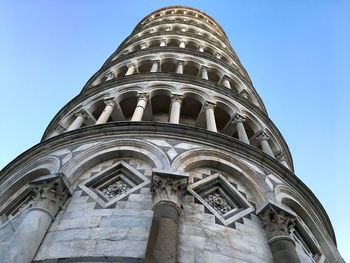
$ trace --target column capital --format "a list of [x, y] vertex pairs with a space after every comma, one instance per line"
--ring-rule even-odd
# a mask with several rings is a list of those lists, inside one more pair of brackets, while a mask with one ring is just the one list
[[185, 61], [183, 60], [177, 60], [177, 65], [182, 65], [182, 67], [185, 63]]
[[181, 94], [172, 94], [172, 97], [171, 98], [172, 102], [177, 102], [181, 103], [183, 99], [183, 95]]
[[141, 48], [142, 49], [143, 49], [147, 48], [147, 44], [148, 43], [144, 42], [140, 44]]
[[248, 98], [249, 93], [244, 89], [238, 93], [240, 94], [239, 95], [243, 96], [244, 98]]
[[68, 197], [70, 193], [67, 186], [62, 177], [62, 174], [55, 174], [53, 175], [42, 176], [37, 179], [33, 181], [29, 184], [29, 188], [33, 195], [33, 200], [32, 209], [38, 209], [43, 210], [49, 214], [53, 218], [64, 203]]
[[221, 79], [221, 81], [227, 80], [228, 82], [230, 79], [230, 77], [226, 76], [228, 75], [223, 75]]
[[115, 74], [111, 71], [110, 71], [106, 73], [105, 76], [107, 78], [115, 78]]
[[173, 204], [177, 209], [180, 214], [182, 198], [186, 192], [188, 181], [188, 174], [183, 174], [153, 170], [152, 177], [151, 189], [153, 202], [155, 207], [165, 202], [169, 202]]
[[239, 122], [243, 122], [245, 121], [245, 117], [238, 113], [233, 117], [232, 122], [232, 124], [235, 124]]
[[270, 139], [270, 138], [267, 133], [263, 130], [261, 131], [260, 131], [256, 134], [256, 138], [259, 142], [260, 141], [266, 140], [266, 141]]
[[159, 65], [160, 64], [160, 60], [159, 59], [156, 59], [152, 60], [152, 63], [155, 63]]
[[138, 99], [148, 100], [149, 95], [148, 94], [147, 92], [139, 92], [137, 95]]
[[85, 119], [86, 115], [85, 109], [83, 108], [79, 109], [74, 115], [76, 117], [81, 117]]
[[207, 109], [214, 109], [216, 105], [217, 104], [211, 101], [206, 101], [204, 105], [204, 108]]
[[106, 106], [110, 106], [114, 107], [115, 105], [114, 97], [109, 97], [111, 98], [106, 98], [105, 97], [104, 102]]
[[286, 161], [286, 159], [285, 154], [281, 151], [279, 151], [275, 156], [276, 159], [281, 162], [282, 161]]
[[208, 67], [206, 66], [201, 66], [200, 71], [201, 72], [209, 70], [208, 69]]
[[135, 67], [135, 64], [133, 63], [129, 63], [127, 66], [128, 68]]
[[291, 239], [290, 235], [291, 229], [295, 226], [296, 216], [292, 212], [271, 203], [267, 203], [257, 214], [260, 220], [265, 231], [269, 242], [270, 243], [278, 239], [282, 239], [284, 238]]

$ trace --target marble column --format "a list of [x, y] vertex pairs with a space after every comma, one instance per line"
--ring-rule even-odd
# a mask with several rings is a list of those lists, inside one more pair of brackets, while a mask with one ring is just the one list
[[13, 263], [28, 263], [32, 261], [44, 237], [56, 215], [67, 198], [69, 194], [69, 192], [61, 177], [57, 175], [41, 177], [30, 184], [30, 189], [33, 194], [33, 203], [26, 213], [22, 221], [9, 241], [8, 248], [2, 258], [0, 257], [0, 262]]
[[202, 66], [200, 70], [201, 76], [203, 79], [208, 80], [208, 76], [207, 67], [203, 66]]
[[202, 46], [200, 46], [198, 50], [200, 52], [204, 52], [204, 47]]
[[135, 64], [131, 64], [133, 63], [129, 64], [128, 65], [128, 69], [125, 75], [126, 76], [134, 74], [136, 72], [136, 68]]
[[180, 41], [179, 47], [181, 48], [185, 48], [186, 46], [186, 45], [184, 41]]
[[243, 123], [245, 120], [245, 118], [241, 115], [237, 113], [233, 119], [232, 122], [235, 126], [236, 124], [236, 128], [238, 135], [239, 140], [245, 143], [250, 144], [249, 140], [244, 127]]
[[172, 99], [170, 114], [169, 121], [171, 123], [178, 124], [180, 119], [181, 101], [182, 103], [183, 96], [179, 94], [173, 94]]
[[259, 141], [263, 151], [267, 154], [271, 156], [272, 157], [274, 157], [274, 155], [270, 146], [268, 142], [269, 138], [270, 139], [266, 132], [265, 131], [261, 131], [261, 132], [257, 134], [256, 139]]
[[207, 129], [210, 131], [217, 132], [217, 128], [215, 118], [214, 109], [216, 105], [215, 103], [207, 101], [205, 104], [204, 109], [205, 107], [206, 123]]
[[115, 105], [114, 102], [113, 98], [110, 98], [105, 100], [105, 108], [99, 117], [95, 124], [97, 125], [99, 124], [103, 124], [107, 122], [110, 116], [111, 115]]
[[152, 66], [150, 72], [158, 72], [159, 67], [160, 63], [160, 60], [153, 60], [152, 62]]
[[165, 47], [166, 45], [166, 40], [161, 40], [160, 43], [160, 47]]
[[181, 209], [182, 197], [185, 193], [188, 181], [188, 175], [180, 174], [168, 173], [153, 171], [151, 189], [152, 193], [153, 207], [154, 212], [149, 236], [147, 246], [145, 258], [145, 263], [176, 263], [177, 247], [177, 233], [179, 217], [181, 214]]
[[274, 262], [279, 263], [300, 263], [300, 260], [295, 248], [295, 243], [290, 234], [290, 232], [294, 225], [296, 220], [295, 216], [281, 208], [275, 205], [271, 204], [267, 204], [261, 211], [258, 211], [258, 216], [261, 221], [263, 228], [264, 228], [274, 261]]
[[231, 86], [229, 80], [227, 76], [223, 76], [222, 79], [222, 85], [227, 88], [231, 89]]
[[185, 62], [181, 60], [178, 60], [177, 63], [176, 73], [181, 74], [183, 74], [183, 70], [184, 64]]
[[280, 163], [289, 169], [290, 168], [286, 160], [286, 158], [283, 152], [281, 151], [277, 153], [276, 158]]
[[69, 131], [74, 130], [79, 128], [83, 125], [85, 118], [85, 114], [83, 110], [80, 110], [79, 112], [75, 114], [75, 119], [70, 125], [67, 129], [66, 131]]
[[132, 117], [131, 120], [132, 121], [141, 121], [142, 119], [143, 114], [146, 106], [147, 105], [148, 95], [147, 93], [139, 93], [138, 96], [138, 101]]

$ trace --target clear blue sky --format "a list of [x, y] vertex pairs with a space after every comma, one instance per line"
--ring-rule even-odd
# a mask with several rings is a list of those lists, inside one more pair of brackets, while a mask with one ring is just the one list
[[334, 0], [237, 1], [233, 0], [199, 1], [145, 1], [98, 1], [76, 0], [6, 1], [0, 2], [0, 86], [1, 90], [0, 117], [0, 169], [22, 152], [38, 143], [47, 125], [56, 113], [71, 99], [78, 94], [85, 83], [132, 30], [139, 20], [156, 9], [175, 4], [192, 6], [206, 12], [221, 24], [267, 107], [269, 115], [284, 136], [293, 155], [296, 173], [314, 192], [326, 209], [335, 229], [339, 248], [345, 260], [350, 261], [350, 228], [349, 223], [350, 185], [349, 181], [350, 171], [350, 137], [350, 6], [348, 1]]

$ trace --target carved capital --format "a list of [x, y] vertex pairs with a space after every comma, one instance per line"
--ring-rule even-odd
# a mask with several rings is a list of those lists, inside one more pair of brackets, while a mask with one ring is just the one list
[[76, 117], [80, 117], [85, 118], [86, 116], [85, 110], [84, 109], [80, 109], [79, 111], [78, 109], [78, 113], [77, 111], [74, 116]]
[[177, 60], [177, 65], [182, 65], [182, 67], [185, 63], [185, 61], [181, 60]]
[[64, 203], [70, 194], [68, 189], [65, 183], [62, 178], [62, 174], [54, 175], [42, 176], [35, 180], [30, 183], [30, 188], [29, 188], [32, 193], [33, 199], [32, 209], [38, 209], [43, 210], [49, 213], [53, 218]]
[[245, 117], [237, 113], [232, 120], [232, 124], [235, 124], [239, 122], [243, 122], [245, 121]]
[[216, 105], [215, 103], [210, 101], [206, 101], [204, 106], [205, 110], [210, 109], [214, 109]]
[[295, 226], [296, 217], [289, 212], [273, 204], [269, 203], [258, 213], [258, 216], [266, 233], [269, 242], [275, 238], [286, 237], [290, 238], [290, 230]]
[[107, 79], [115, 78], [115, 74], [112, 72], [110, 71], [106, 73], [105, 76]]
[[281, 151], [279, 152], [275, 155], [275, 157], [276, 159], [281, 162], [282, 161], [286, 161], [286, 159], [285, 154]]
[[185, 195], [187, 187], [188, 181], [188, 176], [183, 174], [166, 173], [158, 171], [153, 171], [151, 189], [154, 206], [157, 206], [157, 204], [165, 202], [170, 202], [174, 204], [180, 210], [183, 195]]
[[245, 98], [246, 98], [250, 97], [247, 95], [249, 95], [247, 91], [244, 89], [240, 92], [238, 93]]
[[155, 64], [160, 65], [160, 60], [158, 59], [159, 60], [155, 59], [157, 60], [152, 60], [152, 63]]
[[173, 94], [171, 98], [172, 100], [172, 102], [176, 102], [181, 103], [183, 99], [183, 95], [179, 94]]
[[131, 67], [135, 68], [135, 64], [134, 63], [130, 63], [126, 66], [129, 68], [133, 68]]
[[256, 134], [256, 139], [259, 141], [265, 140], [269, 140], [270, 139], [268, 135], [265, 131], [261, 131]]
[[207, 68], [209, 67], [203, 66], [200, 68], [200, 72], [206, 71], [209, 69]]
[[106, 98], [104, 101], [104, 102], [106, 106], [110, 106], [114, 107], [115, 105], [114, 98]]
[[147, 92], [141, 92], [137, 94], [137, 96], [139, 100], [143, 100], [147, 101], [149, 96]]

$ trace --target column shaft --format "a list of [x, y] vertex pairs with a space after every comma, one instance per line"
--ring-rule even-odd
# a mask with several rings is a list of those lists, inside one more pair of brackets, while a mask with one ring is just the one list
[[204, 67], [202, 67], [201, 70], [201, 77], [206, 80], [208, 80], [208, 76], [207, 69]]
[[105, 107], [105, 108], [96, 122], [96, 125], [101, 124], [103, 124], [107, 122], [112, 112], [114, 107], [111, 101], [110, 103], [108, 103]]
[[208, 104], [207, 103], [205, 111], [206, 117], [206, 121], [207, 129], [210, 131], [217, 132], [217, 128], [215, 118], [214, 109], [214, 105]]
[[145, 108], [147, 103], [147, 100], [146, 96], [141, 96], [140, 98], [139, 96], [138, 102], [132, 117], [131, 120], [132, 121], [141, 121], [144, 111]]
[[1, 262], [14, 263], [30, 263], [33, 259], [48, 229], [52, 221], [52, 217], [46, 211], [36, 209], [28, 211], [25, 217], [20, 225], [12, 237], [9, 242], [9, 247], [6, 254]]
[[84, 117], [83, 113], [79, 113], [77, 114], [75, 119], [67, 129], [67, 131], [69, 131], [77, 129], [81, 127], [84, 122]]
[[153, 61], [153, 62], [150, 72], [157, 72], [158, 70], [159, 65], [159, 61]]
[[180, 119], [181, 101], [182, 98], [179, 96], [174, 96], [172, 101], [170, 115], [169, 122], [171, 123], [178, 124]]
[[176, 73], [181, 74], [183, 74], [183, 61], [178, 61], [177, 66]]
[[270, 241], [269, 243], [270, 247], [274, 260], [274, 262], [283, 263], [300, 263], [300, 260], [298, 255], [295, 249], [295, 245], [293, 240], [290, 238], [284, 238], [280, 239], [276, 239], [275, 241]]
[[227, 88], [231, 89], [231, 86], [229, 81], [225, 76], [223, 79], [222, 85], [223, 83], [223, 87], [224, 86]]
[[128, 69], [125, 75], [125, 76], [134, 74], [135, 72], [135, 65], [131, 64], [129, 64], [128, 67]]
[[250, 144], [249, 140], [246, 133], [244, 126], [242, 122], [237, 122], [236, 125], [237, 132], [238, 134], [239, 140], [245, 143]]
[[151, 227], [146, 251], [145, 263], [176, 263], [177, 245], [177, 237], [178, 221], [179, 215], [178, 211], [175, 207], [172, 202], [165, 202], [160, 205], [156, 206], [154, 213]]

